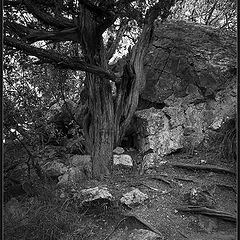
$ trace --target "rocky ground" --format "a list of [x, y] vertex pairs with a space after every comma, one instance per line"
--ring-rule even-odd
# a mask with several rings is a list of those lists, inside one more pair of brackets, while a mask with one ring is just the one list
[[[123, 240], [124, 239], [159, 239], [155, 235], [147, 237], [146, 233], [136, 232], [136, 229], [145, 229], [161, 234], [160, 239], [176, 240], [187, 239], [209, 239], [236, 239], [236, 216], [236, 177], [234, 173], [227, 173], [223, 171], [195, 170], [187, 169], [179, 167], [173, 167], [172, 164], [181, 163], [203, 165], [209, 164], [234, 170], [236, 169], [234, 163], [228, 163], [216, 158], [214, 154], [208, 153], [194, 152], [194, 156], [189, 156], [185, 153], [173, 154], [164, 158], [161, 165], [141, 175], [134, 169], [116, 169], [113, 177], [102, 184], [107, 186], [113, 193], [113, 195], [118, 196], [135, 188], [148, 195], [148, 199], [136, 207], [120, 209], [119, 206], [110, 206], [106, 205], [99, 214], [95, 212], [90, 211], [90, 216], [86, 211], [86, 219], [89, 218], [99, 227], [95, 229], [89, 237], [94, 240], [99, 239]], [[190, 205], [201, 206], [223, 212], [233, 216], [233, 219], [223, 219], [223, 217], [196, 213], [190, 212], [184, 212], [179, 209]], [[194, 192], [194, 189], [200, 189], [203, 194], [202, 198], [198, 196], [194, 200], [194, 196], [188, 193]]]
[[[159, 164], [144, 172], [141, 171], [141, 167], [136, 164], [141, 156], [133, 150], [125, 152], [133, 157], [135, 163], [133, 167], [116, 165], [113, 176], [100, 182], [92, 181], [83, 181], [75, 188], [75, 192], [94, 187], [106, 187], [113, 197], [108, 201], [107, 199], [100, 201], [90, 201], [86, 204], [76, 205], [75, 213], [82, 218], [80, 224], [74, 231], [63, 235], [61, 239], [123, 240], [132, 239], [147, 239], [151, 240], [156, 239], [179, 240], [184, 239], [199, 240], [236, 239], [236, 169], [234, 161], [228, 162], [220, 158], [216, 157], [216, 153], [210, 152], [194, 152], [192, 156], [181, 152], [169, 155], [163, 158]], [[119, 201], [122, 195], [134, 189], [139, 189], [147, 198], [135, 202], [135, 204], [124, 204]], [[70, 195], [65, 192], [61, 198], [61, 205], [66, 209], [72, 204]], [[217, 166], [225, 169], [194, 169], [192, 165], [203, 166]], [[62, 188], [56, 187], [56, 192]], [[189, 165], [178, 166], [182, 163]], [[79, 236], [79, 230], [81, 233], [81, 239]], [[197, 209], [202, 212], [196, 213]], [[82, 232], [84, 228], [84, 235]]]

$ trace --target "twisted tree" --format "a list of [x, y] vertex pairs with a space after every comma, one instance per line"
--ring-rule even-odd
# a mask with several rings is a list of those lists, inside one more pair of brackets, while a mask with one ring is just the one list
[[[4, 44], [15, 49], [20, 50], [39, 59], [36, 63], [50, 63], [61, 69], [68, 69], [86, 72], [85, 83], [87, 95], [87, 109], [85, 113], [84, 128], [85, 136], [92, 159], [92, 172], [94, 178], [100, 178], [111, 173], [112, 165], [112, 149], [119, 144], [129, 126], [132, 117], [137, 107], [139, 95], [145, 84], [145, 75], [143, 67], [144, 58], [153, 38], [154, 23], [156, 19], [165, 20], [170, 13], [170, 9], [174, 4], [175, 0], [138, 0], [134, 1], [130, 0], [50, 0], [46, 1], [40, 0], [10, 0], [4, 2]], [[129, 26], [137, 26], [140, 30], [136, 43], [128, 52], [117, 71], [113, 71], [109, 62], [120, 43]], [[43, 40], [47, 44], [70, 41], [79, 44], [80, 49], [74, 57], [51, 50], [42, 44]], [[103, 34], [113, 27], [117, 31], [104, 45]], [[117, 93], [113, 94], [111, 82], [115, 83]]]

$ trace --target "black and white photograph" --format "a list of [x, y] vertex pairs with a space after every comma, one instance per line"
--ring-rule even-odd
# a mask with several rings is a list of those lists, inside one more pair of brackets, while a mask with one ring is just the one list
[[6, 240], [238, 240], [238, 177], [237, 131], [238, 117], [237, 96], [238, 81], [237, 20], [238, 0], [2, 0], [2, 221], [2, 237]]

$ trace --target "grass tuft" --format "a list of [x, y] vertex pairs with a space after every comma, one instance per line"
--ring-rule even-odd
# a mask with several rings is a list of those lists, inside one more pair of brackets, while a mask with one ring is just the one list
[[216, 139], [217, 147], [218, 145], [217, 149], [219, 153], [219, 156], [228, 160], [231, 160], [236, 159], [236, 116], [233, 117], [235, 118], [229, 119], [223, 123], [222, 127], [221, 127], [218, 135]]
[[19, 239], [30, 240], [50, 240], [69, 239], [67, 240], [84, 239], [89, 238], [89, 235], [94, 227], [93, 223], [89, 223], [84, 222], [81, 215], [75, 211], [71, 211], [58, 202], [53, 200], [46, 201], [46, 198], [43, 202], [42, 199], [38, 197], [33, 197], [29, 198], [25, 198], [24, 200], [18, 201], [15, 199], [10, 200], [10, 202], [5, 205], [4, 218], [4, 239], [9, 240], [15, 240]]

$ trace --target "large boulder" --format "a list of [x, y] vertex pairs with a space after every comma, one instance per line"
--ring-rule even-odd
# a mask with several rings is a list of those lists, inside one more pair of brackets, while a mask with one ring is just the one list
[[175, 150], [183, 147], [190, 148], [196, 147], [204, 140], [211, 130], [215, 130], [221, 127], [222, 123], [235, 115], [236, 111], [236, 37], [229, 34], [224, 34], [215, 29], [197, 24], [180, 21], [181, 22], [168, 22], [160, 25], [155, 31], [155, 38], [146, 59], [145, 67], [146, 71], [146, 85], [144, 90], [141, 95], [141, 99], [152, 102], [163, 104], [162, 108], [137, 111], [135, 122], [142, 123], [142, 126], [137, 128], [140, 146], [140, 150], [144, 151], [150, 149], [152, 149], [160, 155], [165, 155]]
[[226, 82], [231, 80], [233, 76], [236, 76], [236, 37], [229, 34], [223, 34], [218, 30], [209, 27], [182, 21], [176, 22], [167, 22], [157, 27], [155, 31], [155, 38], [148, 54], [145, 62], [147, 82], [141, 97], [152, 102], [162, 102], [173, 94], [176, 97], [183, 97], [191, 93], [191, 86], [196, 87], [200, 95], [195, 98], [211, 97], [215, 93], [221, 90]]

